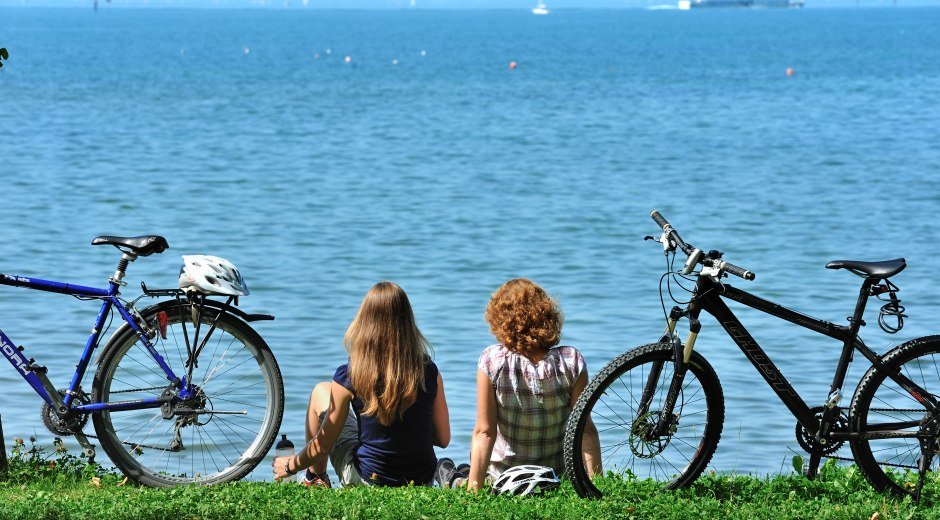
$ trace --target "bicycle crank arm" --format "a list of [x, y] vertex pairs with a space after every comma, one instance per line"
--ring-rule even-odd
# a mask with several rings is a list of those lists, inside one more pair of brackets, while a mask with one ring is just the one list
[[90, 442], [85, 434], [81, 431], [78, 431], [73, 434], [76, 439], [82, 448], [84, 453], [88, 460], [89, 464], [93, 463], [95, 458], [95, 446]]

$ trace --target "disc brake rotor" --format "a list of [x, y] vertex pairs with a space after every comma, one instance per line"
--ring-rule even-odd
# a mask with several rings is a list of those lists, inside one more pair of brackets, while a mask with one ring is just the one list
[[651, 411], [638, 417], [634, 422], [629, 437], [629, 442], [632, 453], [639, 458], [651, 458], [656, 456], [663, 452], [670, 443], [672, 434], [676, 431], [676, 423], [672, 422], [669, 426], [667, 435], [655, 435], [654, 432], [660, 419], [661, 412], [657, 411]]

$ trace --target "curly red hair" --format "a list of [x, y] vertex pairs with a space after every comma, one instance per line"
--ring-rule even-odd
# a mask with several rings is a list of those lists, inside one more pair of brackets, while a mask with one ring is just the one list
[[493, 294], [486, 308], [485, 317], [495, 338], [510, 350], [521, 353], [547, 350], [559, 343], [563, 320], [563, 315], [556, 301], [549, 296], [545, 290], [530, 280], [522, 278], [508, 280]]

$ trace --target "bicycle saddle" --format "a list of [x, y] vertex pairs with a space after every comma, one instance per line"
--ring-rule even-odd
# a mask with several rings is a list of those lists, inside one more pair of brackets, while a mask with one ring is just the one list
[[825, 267], [829, 269], [846, 269], [856, 275], [873, 279], [886, 279], [900, 272], [907, 266], [904, 258], [876, 262], [871, 262], [847, 260], [838, 260], [827, 263]]
[[138, 256], [148, 256], [154, 253], [161, 253], [169, 247], [165, 237], [159, 236], [120, 237], [114, 236], [98, 236], [92, 241], [91, 245], [102, 245], [106, 244], [121, 248], [126, 248]]

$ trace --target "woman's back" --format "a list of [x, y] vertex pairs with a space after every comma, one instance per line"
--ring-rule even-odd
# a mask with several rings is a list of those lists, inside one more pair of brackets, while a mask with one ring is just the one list
[[549, 349], [541, 360], [535, 363], [522, 354], [510, 350], [500, 343], [484, 349], [479, 359], [478, 368], [493, 384], [497, 405], [497, 433], [490, 461], [489, 473], [495, 476], [512, 466], [531, 464], [553, 467], [558, 472], [563, 471], [562, 444], [565, 424], [572, 406], [571, 398], [574, 385], [585, 368], [583, 357], [575, 347], [561, 346]]
[[[418, 392], [415, 402], [405, 410], [401, 418], [383, 426], [376, 416], [363, 414], [365, 406], [362, 400], [357, 397], [351, 403], [358, 422], [358, 446], [355, 453], [357, 469], [364, 481], [376, 484], [395, 486], [414, 484], [426, 484], [432, 480], [436, 462], [433, 446], [433, 405], [437, 394], [438, 368], [429, 360], [424, 369], [425, 389]], [[354, 394], [348, 374], [348, 365], [344, 364], [336, 370], [333, 380]]]

